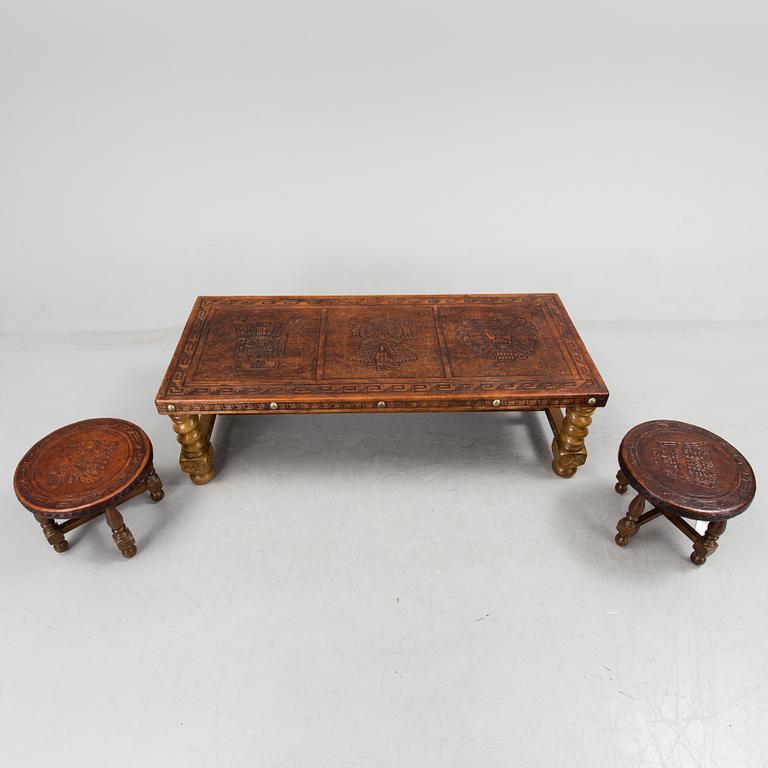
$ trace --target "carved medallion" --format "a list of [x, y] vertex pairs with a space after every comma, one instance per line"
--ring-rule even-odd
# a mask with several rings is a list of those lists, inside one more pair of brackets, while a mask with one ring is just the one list
[[500, 318], [492, 313], [485, 319], [471, 319], [462, 321], [459, 325], [457, 335], [477, 356], [487, 359], [502, 361], [513, 361], [525, 359], [536, 353], [540, 345], [538, 331], [531, 321], [521, 315], [517, 315]]
[[397, 369], [405, 362], [417, 359], [417, 354], [407, 346], [407, 342], [412, 336], [411, 322], [389, 315], [375, 315], [353, 323], [352, 328], [352, 337], [358, 344], [357, 350], [349, 355], [349, 359], [362, 362], [368, 367], [379, 371]]
[[719, 485], [716, 468], [708, 446], [702, 442], [674, 441], [657, 441], [652, 452], [653, 457], [659, 470], [667, 477], [688, 481], [712, 490], [718, 489]]
[[279, 359], [283, 357], [289, 330], [299, 322], [299, 318], [293, 317], [288, 318], [285, 322], [247, 318], [236, 316], [233, 320], [238, 336], [238, 341], [235, 355], [236, 367], [241, 370], [254, 370], [273, 369], [278, 367]]
[[75, 484], [90, 485], [99, 479], [109, 463], [113, 453], [117, 445], [116, 441], [97, 439], [79, 443], [69, 443], [62, 452], [61, 460], [49, 473], [48, 481], [51, 487]]

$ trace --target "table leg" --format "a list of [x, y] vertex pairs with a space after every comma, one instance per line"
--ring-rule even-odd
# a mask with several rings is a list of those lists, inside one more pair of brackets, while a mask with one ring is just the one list
[[192, 481], [197, 484], [204, 484], [208, 482], [214, 477], [213, 460], [213, 448], [210, 442], [210, 436], [215, 418], [214, 414], [208, 414], [201, 416], [197, 414], [175, 414], [170, 416], [177, 439], [181, 446], [181, 450], [179, 462], [182, 470], [189, 475]]
[[594, 407], [573, 406], [567, 408], [565, 416], [553, 441], [552, 448], [554, 458], [552, 464], [553, 469], [557, 475], [566, 478], [573, 476], [579, 466], [585, 463], [587, 456], [584, 440], [588, 433], [588, 428], [591, 423]]

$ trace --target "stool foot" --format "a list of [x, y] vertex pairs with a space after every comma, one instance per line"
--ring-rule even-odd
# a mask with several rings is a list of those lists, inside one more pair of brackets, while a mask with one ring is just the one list
[[151, 468], [147, 476], [145, 482], [146, 486], [152, 500], [159, 501], [164, 498], [164, 492], [161, 480], [153, 468]]
[[115, 507], [109, 506], [105, 510], [106, 520], [112, 531], [112, 536], [114, 541], [122, 555], [127, 558], [133, 557], [137, 551], [135, 544], [135, 540], [131, 532], [125, 524], [121, 514]]
[[616, 475], [616, 480], [615, 489], [617, 493], [622, 494], [626, 493], [627, 489], [629, 485], [628, 481], [624, 472], [620, 469]]
[[620, 546], [626, 546], [639, 529], [638, 519], [643, 512], [645, 504], [645, 499], [639, 494], [632, 501], [629, 506], [626, 516], [619, 520], [617, 524], [617, 529], [618, 533], [615, 537], [615, 543]]
[[59, 527], [54, 520], [42, 516], [34, 515], [41, 527], [48, 543], [53, 547], [56, 552], [62, 553], [68, 550], [69, 544], [66, 540], [64, 535], [59, 529]]
[[700, 566], [704, 564], [709, 556], [711, 556], [718, 547], [718, 541], [719, 537], [725, 530], [727, 521], [715, 521], [709, 523], [704, 536], [695, 541], [693, 547], [693, 551], [690, 556], [691, 561], [696, 565]]

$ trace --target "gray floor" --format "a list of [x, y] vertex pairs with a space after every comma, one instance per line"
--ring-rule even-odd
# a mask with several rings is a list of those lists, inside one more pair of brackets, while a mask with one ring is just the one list
[[[549, 434], [542, 414], [267, 416], [219, 420], [214, 436], [219, 474], [208, 486], [195, 487], [178, 471], [175, 437], [151, 404], [179, 329], [153, 334], [0, 337], [4, 367], [2, 397], [3, 534], [0, 717], [3, 723], [3, 763], [10, 766], [328, 766], [332, 768], [458, 766], [768, 766], [767, 519], [760, 491], [751, 510], [731, 524], [712, 560], [701, 570], [690, 565], [688, 540], [664, 520], [650, 525], [624, 551], [613, 544], [614, 526], [629, 499], [614, 494], [615, 452], [621, 436], [631, 424], [658, 416], [693, 421], [722, 434], [751, 460], [759, 479], [766, 462], [763, 389], [767, 373], [765, 327], [671, 327], [581, 328], [612, 393], [608, 408], [597, 413], [588, 442], [590, 460], [571, 481], [559, 479], [549, 469]], [[132, 562], [121, 559], [101, 521], [73, 533], [70, 552], [57, 556], [11, 493], [15, 462], [38, 437], [68, 421], [100, 415], [124, 416], [144, 426], [155, 444], [157, 468], [168, 492], [159, 506], [140, 498], [122, 508], [141, 549]]]

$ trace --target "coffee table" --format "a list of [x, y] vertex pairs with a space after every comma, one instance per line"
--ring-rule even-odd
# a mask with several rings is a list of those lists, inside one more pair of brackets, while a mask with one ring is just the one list
[[158, 412], [170, 416], [181, 447], [180, 466], [197, 485], [208, 482], [214, 475], [211, 435], [216, 415], [333, 413], [350, 412], [544, 411], [553, 432], [553, 469], [560, 477], [571, 477], [587, 458], [585, 439], [595, 408], [607, 404], [608, 390], [557, 294], [521, 294], [509, 295], [292, 296], [247, 296], [201, 297], [197, 298], [156, 398]]

